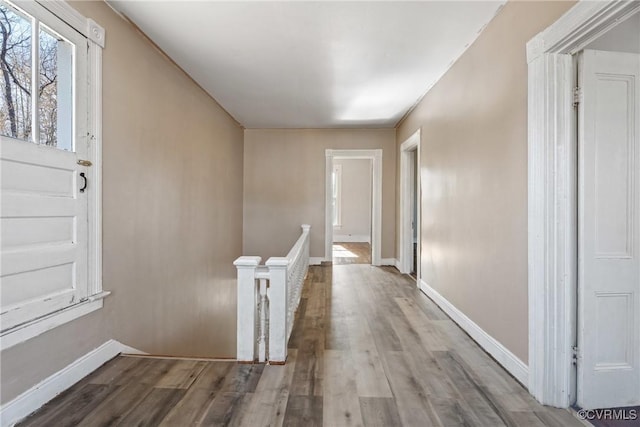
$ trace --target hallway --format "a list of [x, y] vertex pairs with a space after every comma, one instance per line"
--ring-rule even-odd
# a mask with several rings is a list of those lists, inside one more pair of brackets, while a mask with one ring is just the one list
[[360, 425], [373, 426], [543, 426], [566, 427], [583, 425], [567, 411], [544, 407], [536, 403], [523, 388], [488, 356], [456, 325], [414, 286], [413, 282], [393, 269], [354, 264], [329, 267], [311, 267], [298, 312], [298, 317], [289, 344], [289, 358], [285, 366], [242, 365], [232, 362], [118, 357], [52, 401], [20, 426], [50, 426], [153, 425], [332, 426]]

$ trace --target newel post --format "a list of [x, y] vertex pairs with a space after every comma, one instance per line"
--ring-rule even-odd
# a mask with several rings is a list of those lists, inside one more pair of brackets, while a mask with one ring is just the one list
[[267, 260], [266, 265], [269, 269], [270, 280], [269, 289], [269, 363], [282, 364], [286, 362], [287, 354], [287, 315], [288, 311], [287, 278], [287, 269], [289, 261], [287, 257], [272, 257]]
[[256, 284], [255, 271], [261, 260], [261, 257], [255, 256], [241, 256], [233, 262], [237, 269], [237, 360], [240, 362], [253, 362], [255, 355], [256, 333]]

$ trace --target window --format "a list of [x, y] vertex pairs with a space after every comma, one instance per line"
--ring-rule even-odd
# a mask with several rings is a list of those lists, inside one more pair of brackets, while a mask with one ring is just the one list
[[333, 167], [332, 180], [333, 194], [332, 192], [333, 210], [333, 226], [337, 228], [341, 228], [341, 198], [342, 176], [342, 165], [336, 164]]
[[[0, 50], [0, 64], [4, 89], [0, 95], [0, 132], [5, 136], [72, 151], [73, 86], [74, 74], [73, 66], [75, 45], [60, 34], [35, 18], [8, 3], [2, 2], [0, 6], [0, 33], [6, 42]], [[74, 32], [74, 38], [78, 38]]]
[[104, 32], [98, 25], [82, 16], [64, 2], [12, 2], [0, 0], [0, 81], [0, 161], [2, 172], [0, 183], [2, 209], [0, 245], [2, 254], [2, 266], [0, 276], [0, 346], [4, 349], [101, 307], [103, 295], [101, 282], [100, 159], [100, 69]]

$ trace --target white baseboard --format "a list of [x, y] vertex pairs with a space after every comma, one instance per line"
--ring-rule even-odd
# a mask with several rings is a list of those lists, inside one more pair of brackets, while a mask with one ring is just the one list
[[335, 243], [346, 242], [362, 242], [371, 243], [371, 237], [368, 235], [354, 235], [350, 234], [346, 235], [336, 235], [334, 234], [333, 238], [333, 242]]
[[385, 266], [397, 266], [399, 261], [394, 258], [381, 258], [380, 263], [380, 265]]
[[121, 353], [138, 354], [144, 354], [115, 340], [109, 340], [97, 348], [86, 354], [17, 397], [0, 408], [0, 426], [12, 426], [79, 381], [111, 359]]
[[424, 281], [420, 279], [420, 289], [430, 298], [456, 323], [465, 331], [486, 351], [513, 376], [522, 384], [526, 387], [528, 386], [528, 366], [499, 342], [480, 327]]
[[325, 261], [324, 257], [310, 257], [309, 260], [309, 264], [312, 265], [320, 265]]

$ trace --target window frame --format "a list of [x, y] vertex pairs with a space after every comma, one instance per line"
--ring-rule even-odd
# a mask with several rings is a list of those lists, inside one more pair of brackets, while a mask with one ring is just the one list
[[[74, 63], [74, 73], [86, 73], [86, 87], [77, 89], [81, 90], [81, 103], [74, 112], [74, 144], [86, 143], [87, 149], [86, 157], [93, 165], [86, 170], [87, 177], [92, 185], [92, 191], [88, 193], [88, 202], [87, 283], [87, 297], [76, 303], [49, 314], [29, 320], [3, 332], [0, 336], [0, 350], [4, 350], [34, 337], [63, 324], [102, 308], [103, 298], [110, 294], [102, 290], [102, 282], [102, 157], [102, 51], [105, 46], [105, 30], [92, 19], [85, 17], [64, 1], [56, 1], [2, 0], [10, 5], [22, 10], [56, 32], [62, 23], [78, 33], [86, 39], [86, 60], [84, 64]], [[75, 49], [85, 49], [84, 44]]]

